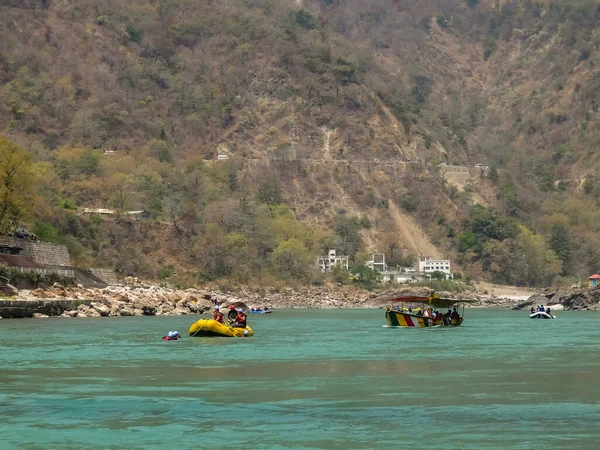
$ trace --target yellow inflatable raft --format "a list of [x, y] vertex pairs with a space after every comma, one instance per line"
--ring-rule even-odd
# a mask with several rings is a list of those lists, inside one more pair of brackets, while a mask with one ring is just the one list
[[253, 336], [253, 330], [248, 326], [241, 328], [232, 327], [228, 325], [220, 323], [213, 319], [200, 319], [189, 328], [189, 335], [192, 337], [220, 336], [233, 337], [243, 337], [246, 330], [248, 331], [247, 337]]

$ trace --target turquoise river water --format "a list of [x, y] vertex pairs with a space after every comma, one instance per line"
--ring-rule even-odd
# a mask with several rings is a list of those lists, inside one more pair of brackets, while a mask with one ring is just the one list
[[[559, 449], [600, 448], [600, 314], [562, 311], [554, 321], [529, 319], [527, 312], [467, 309], [464, 326], [454, 329], [416, 329], [386, 328], [383, 310], [295, 310], [248, 317], [256, 335], [251, 338], [189, 338], [186, 330], [200, 316], [76, 319], [0, 320], [0, 449], [302, 449], [313, 448], [352, 449], [404, 448], [451, 449]], [[160, 337], [176, 328], [184, 339], [165, 343]]]

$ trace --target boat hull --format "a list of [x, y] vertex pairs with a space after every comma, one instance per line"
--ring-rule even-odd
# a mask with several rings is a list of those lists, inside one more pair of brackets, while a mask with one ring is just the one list
[[453, 327], [460, 326], [463, 320], [462, 318], [449, 320], [445, 322], [440, 318], [438, 321], [428, 317], [420, 316], [390, 309], [387, 309], [385, 315], [390, 326], [419, 328], [438, 327], [445, 327], [443, 326]]
[[220, 323], [213, 319], [200, 319], [189, 328], [188, 332], [191, 337], [243, 337], [245, 331], [248, 331], [248, 337], [253, 336], [253, 331], [248, 325], [244, 328], [239, 328]]
[[270, 314], [273, 312], [270, 310], [250, 310], [249, 312], [252, 314]]
[[554, 315], [539, 311], [532, 314], [530, 314], [530, 318], [535, 319], [554, 319], [556, 318]]

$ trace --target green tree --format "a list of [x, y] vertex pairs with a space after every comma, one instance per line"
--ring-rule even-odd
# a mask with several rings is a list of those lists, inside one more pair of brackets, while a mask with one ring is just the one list
[[430, 276], [432, 279], [441, 281], [446, 279], [446, 274], [442, 272], [438, 271], [433, 271]]
[[101, 171], [101, 154], [99, 150], [85, 149], [76, 163], [76, 168], [79, 173], [90, 176], [91, 175], [99, 175]]
[[314, 17], [310, 13], [303, 9], [296, 12], [295, 17], [296, 23], [301, 27], [308, 30], [314, 29], [316, 26], [316, 21]]
[[271, 260], [278, 275], [285, 279], [302, 279], [307, 275], [311, 262], [311, 255], [309, 251], [301, 241], [295, 238], [291, 238], [280, 242], [271, 255]]
[[555, 222], [552, 227], [550, 241], [550, 246], [561, 261], [563, 265], [563, 269], [570, 263], [572, 255], [572, 245], [569, 238], [569, 233], [563, 224], [559, 222]]
[[366, 286], [371, 286], [379, 281], [379, 276], [378, 272], [374, 270], [362, 263], [356, 265], [351, 269], [351, 273], [355, 275], [355, 281], [360, 284]]
[[281, 203], [282, 198], [281, 195], [281, 186], [278, 178], [273, 175], [264, 177], [259, 184], [257, 191], [257, 198], [258, 202], [273, 206]]
[[36, 177], [29, 153], [17, 145], [0, 135], [0, 234], [4, 234], [10, 231], [21, 220], [29, 216], [32, 210], [36, 183]]
[[360, 237], [360, 229], [361, 231], [360, 219], [339, 214], [334, 220], [334, 224], [335, 232], [339, 238], [339, 250], [345, 255], [354, 255], [359, 248], [361, 240]]

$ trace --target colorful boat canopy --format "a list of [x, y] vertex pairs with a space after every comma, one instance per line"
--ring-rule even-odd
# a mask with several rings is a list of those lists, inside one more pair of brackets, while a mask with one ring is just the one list
[[401, 296], [390, 299], [389, 302], [422, 303], [435, 305], [440, 308], [449, 307], [457, 303], [463, 303], [470, 304], [475, 303], [479, 300], [467, 299], [458, 299], [440, 298], [437, 293], [435, 293], [429, 297], [421, 296]]

